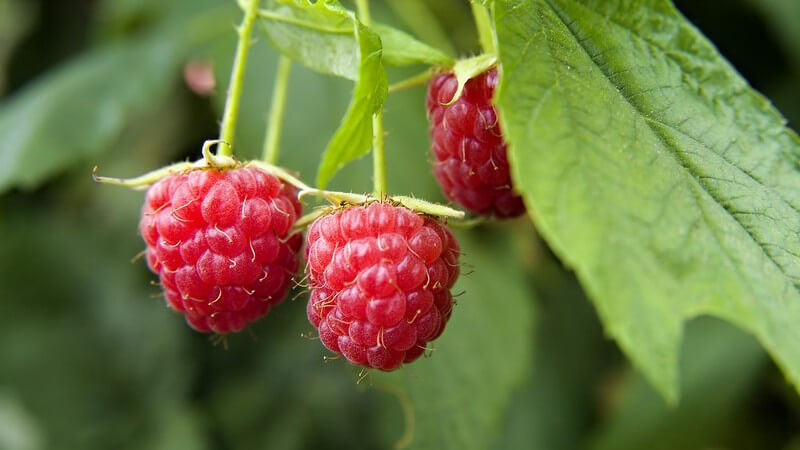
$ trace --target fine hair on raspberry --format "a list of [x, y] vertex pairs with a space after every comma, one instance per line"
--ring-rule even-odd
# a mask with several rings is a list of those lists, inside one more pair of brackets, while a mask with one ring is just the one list
[[169, 307], [184, 314], [189, 325], [197, 331], [220, 333], [237, 332], [266, 314], [270, 308], [284, 299], [298, 267], [298, 253], [302, 243], [301, 234], [292, 232], [292, 227], [303, 209], [296, 198], [296, 190], [274, 176], [256, 168], [237, 168], [223, 171], [212, 169], [196, 170], [163, 178], [148, 189], [139, 227], [147, 247], [146, 257], [149, 268], [158, 275]]
[[426, 103], [430, 127], [430, 134], [434, 159], [434, 174], [447, 197], [472, 212], [483, 215], [493, 215], [501, 218], [519, 216], [525, 212], [523, 201], [513, 190], [507, 153], [507, 145], [500, 128], [497, 111], [491, 101], [497, 82], [497, 69], [490, 69], [466, 82], [461, 96], [452, 104], [448, 104], [456, 94], [458, 83], [454, 73], [442, 73], [430, 81]]
[[450, 291], [459, 275], [459, 245], [448, 227], [436, 219], [418, 214], [404, 207], [381, 202], [374, 202], [364, 206], [350, 206], [321, 217], [312, 224], [307, 235], [307, 274], [311, 291], [307, 309], [308, 320], [317, 329], [321, 342], [331, 351], [342, 355], [352, 364], [389, 371], [419, 358], [431, 342], [442, 333], [453, 309], [453, 299]]

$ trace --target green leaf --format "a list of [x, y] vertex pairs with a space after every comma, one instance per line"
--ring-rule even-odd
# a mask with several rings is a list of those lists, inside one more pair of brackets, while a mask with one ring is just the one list
[[335, 133], [324, 152], [317, 173], [317, 185], [323, 189], [333, 175], [348, 163], [368, 153], [371, 147], [373, 131], [372, 116], [381, 109], [388, 93], [388, 83], [386, 73], [381, 60], [381, 44], [378, 35], [356, 21], [357, 37], [359, 44], [359, 76], [355, 86], [352, 98], [341, 124]]
[[346, 10], [335, 0], [322, 0], [314, 2], [307, 0], [267, 0], [259, 15], [262, 24], [262, 28], [272, 43], [278, 50], [292, 59], [316, 71], [355, 80], [359, 79], [360, 46], [355, 36], [358, 31], [354, 14]]
[[406, 33], [389, 26], [380, 24], [376, 24], [372, 27], [380, 36], [383, 47], [383, 59], [386, 64], [392, 66], [403, 66], [416, 64], [445, 65], [449, 65], [453, 63], [453, 59], [441, 51], [419, 41]]
[[[265, 9], [260, 10], [260, 16], [264, 31], [275, 47], [284, 54], [316, 71], [353, 80], [358, 80], [360, 71], [359, 66], [361, 51], [359, 41], [363, 32], [359, 30], [358, 21], [353, 13], [343, 8], [338, 0], [321, 0], [314, 2], [307, 0], [267, 0]], [[431, 64], [442, 65], [451, 63], [452, 59], [444, 53], [417, 40], [408, 34], [387, 25], [375, 24], [371, 29], [380, 35], [383, 45], [383, 60], [387, 65], [400, 66], [418, 64]]]
[[524, 378], [530, 363], [530, 344], [532, 340], [532, 294], [526, 287], [526, 282], [518, 265], [505, 266], [498, 263], [512, 253], [511, 244], [500, 235], [459, 235], [466, 261], [481, 269], [467, 275], [462, 275], [454, 291], [464, 290], [465, 294], [459, 298], [445, 332], [434, 344], [435, 350], [429, 359], [421, 360], [393, 373], [374, 375], [376, 387], [384, 387], [410, 404], [414, 427], [408, 425], [404, 442], [414, 449], [484, 449], [499, 432], [503, 414], [509, 403], [512, 392]]
[[677, 399], [677, 355], [684, 320], [704, 313], [724, 318], [754, 334], [796, 386], [800, 383], [800, 291], [800, 175], [797, 168], [800, 139], [784, 127], [784, 118], [731, 68], [710, 43], [665, 0], [650, 0], [631, 3], [618, 0], [503, 0], [494, 4], [502, 77], [497, 103], [510, 146], [513, 176], [542, 235], [567, 265], [572, 266], [595, 304], [607, 331], [668, 400]]
[[78, 161], [85, 160], [110, 148], [129, 120], [164, 95], [173, 82], [178, 63], [180, 45], [178, 39], [164, 39], [162, 34], [156, 39], [128, 42], [97, 50], [75, 60], [59, 70], [36, 81], [1, 106], [0, 118], [0, 192], [12, 186], [34, 187], [48, 176]]

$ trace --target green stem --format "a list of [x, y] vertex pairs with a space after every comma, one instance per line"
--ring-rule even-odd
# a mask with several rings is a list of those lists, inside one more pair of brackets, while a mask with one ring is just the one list
[[286, 104], [288, 85], [291, 69], [291, 60], [285, 56], [281, 56], [279, 60], [273, 92], [270, 111], [268, 117], [267, 128], [263, 152], [263, 159], [270, 164], [275, 164], [279, 156], [279, 149], [283, 118]]
[[381, 110], [374, 114], [373, 119], [373, 173], [374, 193], [376, 197], [382, 198], [388, 193], [387, 186], [385, 163], [385, 139], [383, 123], [383, 111]]
[[484, 53], [493, 54], [496, 52], [492, 22], [490, 15], [486, 7], [480, 4], [476, 1], [472, 1], [471, 4], [473, 15], [475, 20], [480, 42]]
[[[372, 120], [373, 134], [373, 173], [374, 195], [379, 198], [383, 198], [388, 192], [387, 187], [385, 163], [385, 140], [383, 120], [383, 113], [382, 109], [374, 113]], [[369, 9], [369, 0], [356, 0], [359, 20], [368, 27], [372, 25], [372, 22]]]
[[356, 0], [356, 3], [359, 20], [365, 25], [369, 27], [372, 23], [371, 18], [369, 7], [369, 0]]
[[233, 152], [232, 148], [235, 134], [235, 129], [243, 86], [245, 68], [250, 46], [250, 38], [255, 20], [258, 13], [259, 0], [249, 0], [246, 6], [245, 15], [241, 24], [237, 29], [239, 37], [229, 85], [221, 127], [220, 139], [224, 144], [219, 146], [218, 153], [227, 156], [231, 156]]
[[420, 86], [427, 84], [434, 74], [434, 70], [428, 70], [409, 78], [399, 81], [388, 86], [388, 93], [391, 93], [403, 90]]

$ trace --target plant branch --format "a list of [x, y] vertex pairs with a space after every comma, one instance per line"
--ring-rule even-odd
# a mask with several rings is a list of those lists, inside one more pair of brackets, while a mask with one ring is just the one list
[[365, 25], [369, 27], [372, 23], [369, 7], [369, 0], [356, 0], [357, 11], [359, 20]]
[[246, 5], [245, 13], [242, 23], [237, 29], [239, 37], [229, 85], [221, 127], [220, 139], [224, 145], [219, 146], [218, 153], [227, 156], [231, 156], [233, 152], [232, 147], [235, 135], [235, 130], [243, 86], [245, 68], [250, 46], [250, 38], [258, 10], [260, 0], [250, 0]]
[[399, 91], [424, 85], [431, 79], [435, 72], [432, 68], [421, 73], [406, 79], [399, 81], [388, 86], [388, 93], [391, 93]]
[[486, 7], [480, 4], [476, 1], [472, 1], [471, 4], [473, 15], [475, 20], [480, 42], [484, 53], [491, 54], [495, 54], [496, 50], [494, 40], [494, 35], [492, 21], [489, 12]]
[[385, 139], [383, 123], [383, 110], [374, 113], [372, 122], [373, 128], [373, 173], [374, 193], [376, 197], [381, 198], [388, 194], [385, 163]]
[[289, 81], [291, 69], [291, 60], [287, 57], [282, 55], [279, 60], [272, 97], [271, 106], [268, 117], [266, 134], [263, 152], [263, 159], [270, 164], [276, 164], [279, 156], [282, 125], [286, 102]]
[[[388, 192], [387, 187], [385, 161], [385, 139], [383, 121], [383, 112], [381, 108], [379, 111], [375, 112], [372, 119], [373, 137], [373, 175], [374, 195], [378, 198], [382, 199]], [[359, 20], [368, 27], [372, 25], [371, 15], [369, 9], [369, 0], [356, 0], [356, 4], [358, 13]]]

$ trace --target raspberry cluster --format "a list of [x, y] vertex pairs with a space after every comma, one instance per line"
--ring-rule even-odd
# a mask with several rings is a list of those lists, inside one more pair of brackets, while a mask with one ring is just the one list
[[185, 314], [188, 324], [197, 331], [221, 333], [236, 332], [266, 314], [272, 306], [282, 301], [298, 268], [297, 254], [303, 241], [300, 234], [290, 235], [292, 227], [302, 208], [296, 197], [295, 189], [282, 183], [278, 178], [261, 170], [250, 168], [238, 168], [220, 172], [215, 169], [197, 170], [164, 178], [148, 189], [139, 227], [146, 244], [146, 257], [149, 268], [159, 276], [168, 306]]
[[476, 213], [484, 215], [494, 215], [501, 218], [521, 215], [526, 211], [522, 199], [512, 190], [506, 143], [501, 132], [496, 110], [491, 101], [497, 82], [497, 69], [492, 69], [471, 79], [467, 82], [459, 99], [450, 105], [445, 105], [453, 98], [458, 84], [455, 75], [451, 73], [440, 74], [431, 81], [426, 101], [435, 165], [434, 174], [449, 199]]
[[365, 206], [352, 206], [317, 219], [309, 228], [306, 252], [307, 270], [311, 293], [307, 308], [308, 319], [317, 330], [321, 341], [331, 351], [342, 355], [353, 364], [389, 371], [422, 356], [428, 342], [437, 338], [443, 331], [452, 311], [453, 301], [450, 290], [459, 275], [459, 246], [448, 227], [428, 216], [421, 216], [406, 208], [385, 203], [376, 202]]

